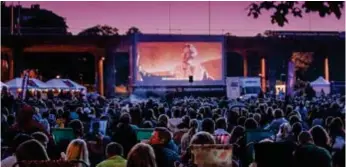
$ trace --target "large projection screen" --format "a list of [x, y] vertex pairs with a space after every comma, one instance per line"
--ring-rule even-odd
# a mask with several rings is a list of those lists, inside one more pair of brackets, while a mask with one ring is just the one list
[[[137, 42], [137, 49], [135, 61], [135, 85], [152, 86], [162, 86], [169, 85], [173, 86], [178, 85], [213, 85], [222, 84], [224, 79], [223, 74], [223, 42], [192, 42]], [[189, 76], [193, 76], [193, 83], [189, 83]]]

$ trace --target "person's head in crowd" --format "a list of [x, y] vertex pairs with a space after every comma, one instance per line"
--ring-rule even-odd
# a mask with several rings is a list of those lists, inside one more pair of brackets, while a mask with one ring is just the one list
[[150, 145], [143, 143], [139, 143], [134, 146], [131, 149], [127, 157], [127, 167], [157, 167], [156, 163], [155, 154], [153, 149]]
[[258, 124], [255, 119], [251, 118], [250, 118], [246, 119], [246, 120], [244, 124], [245, 129], [248, 130], [253, 129], [257, 129], [258, 128]]
[[215, 125], [214, 121], [210, 118], [207, 118], [202, 121], [202, 126], [201, 124], [202, 131], [209, 132], [207, 133], [214, 134], [215, 126]]
[[328, 116], [325, 120], [324, 125], [325, 128], [329, 128], [329, 125], [333, 119], [333, 117], [332, 116]]
[[167, 115], [163, 114], [161, 115], [160, 115], [158, 119], [158, 123], [157, 127], [166, 127], [167, 128], [168, 123], [168, 119], [169, 119]]
[[275, 119], [279, 119], [283, 117], [284, 115], [283, 111], [280, 109], [276, 109], [274, 112], [274, 117]]
[[68, 125], [69, 128], [72, 128], [75, 136], [76, 137], [78, 138], [83, 136], [84, 134], [84, 128], [83, 123], [79, 120], [72, 120]]
[[215, 127], [217, 128], [215, 129], [222, 129], [227, 130], [227, 123], [225, 118], [218, 118], [216, 121]]
[[204, 131], [196, 133], [193, 137], [192, 137], [190, 142], [190, 146], [194, 144], [214, 144], [216, 143], [214, 138], [210, 133], [206, 132], [202, 132]]
[[34, 114], [35, 114], [34, 108], [28, 105], [23, 105], [17, 115], [17, 118], [16, 119], [18, 124], [21, 125], [25, 125], [29, 122], [33, 120], [33, 118], [32, 120]]
[[94, 121], [96, 122], [93, 122], [91, 126], [92, 128], [92, 132], [94, 133], [98, 133], [100, 129], [100, 122], [98, 121]]
[[189, 108], [188, 113], [189, 117], [192, 119], [193, 119], [197, 118], [197, 114], [196, 110], [192, 109], [194, 108]]
[[261, 114], [257, 113], [256, 112], [253, 116], [253, 117], [257, 123], [260, 123], [261, 121]]
[[329, 135], [332, 137], [341, 136], [345, 136], [343, 121], [342, 122], [341, 118], [337, 117], [335, 118], [333, 118], [329, 125]]
[[293, 124], [292, 127], [292, 132], [296, 139], [297, 141], [298, 137], [298, 136], [303, 130], [302, 124], [299, 122], [297, 122]]
[[300, 120], [298, 116], [297, 115], [293, 115], [289, 117], [289, 121], [290, 125], [292, 125], [297, 122], [300, 122]]
[[130, 114], [126, 113], [122, 113], [120, 117], [119, 122], [123, 124], [128, 125], [131, 123], [131, 118]]
[[282, 139], [287, 138], [290, 134], [291, 136], [292, 129], [290, 124], [288, 123], [284, 123], [280, 125], [279, 131], [277, 135], [277, 136]]
[[300, 145], [309, 144], [313, 144], [314, 142], [311, 134], [307, 131], [305, 131], [301, 132], [298, 136], [298, 140]]
[[246, 117], [242, 116], [238, 118], [237, 121], [237, 125], [244, 126], [245, 125]]
[[147, 113], [146, 111], [144, 115], [145, 120], [155, 120], [156, 118], [154, 114], [154, 110], [152, 109], [148, 109]]
[[198, 123], [197, 119], [191, 119], [189, 125], [190, 130], [191, 128], [196, 129], [198, 129], [199, 124]]
[[212, 114], [212, 119], [215, 123], [216, 121], [220, 116], [219, 114], [215, 113]]
[[130, 115], [132, 119], [132, 121], [135, 125], [139, 125], [141, 122], [141, 111], [139, 107], [134, 107], [130, 108]]
[[41, 143], [44, 147], [46, 150], [49, 140], [49, 139], [46, 134], [45, 134], [42, 132], [36, 132], [30, 135], [32, 136], [32, 137]]
[[19, 145], [26, 141], [33, 139], [34, 139], [34, 138], [28, 135], [23, 133], [21, 133], [17, 134], [14, 138], [12, 144], [11, 142], [11, 146], [12, 152], [15, 152]]
[[40, 142], [34, 139], [29, 139], [31, 140], [26, 141], [19, 145], [17, 149], [15, 154], [17, 159], [17, 161], [25, 161], [42, 160], [49, 160], [46, 150], [42, 144], [40, 144]]
[[90, 164], [89, 161], [89, 153], [87, 147], [87, 145], [85, 141], [81, 139], [73, 139], [69, 144], [66, 151], [66, 160], [79, 160], [83, 161], [88, 164]]
[[190, 117], [186, 115], [182, 117], [182, 122], [177, 126], [179, 130], [180, 129], [185, 129], [189, 128], [190, 118]]
[[165, 108], [163, 106], [159, 106], [161, 107], [158, 107], [158, 111], [160, 115], [165, 114], [167, 114], [165, 112]]
[[203, 115], [200, 113], [198, 113], [196, 118], [198, 119], [196, 120], [203, 120]]
[[328, 134], [324, 128], [322, 126], [318, 125], [313, 127], [309, 130], [309, 131], [312, 136], [313, 139], [315, 144], [318, 146], [325, 147], [329, 145], [330, 144], [330, 140]]
[[144, 121], [142, 127], [143, 128], [153, 128], [154, 127], [152, 122], [150, 121]]
[[110, 142], [112, 143], [107, 144], [106, 149], [106, 157], [109, 158], [115, 156], [123, 156], [124, 150], [123, 152], [123, 147], [118, 143], [114, 142]]
[[177, 107], [172, 107], [173, 118], [179, 118], [181, 114], [180, 113], [180, 109]]
[[153, 145], [164, 145], [164, 146], [168, 144], [172, 138], [172, 136], [168, 129], [163, 127], [156, 127], [154, 131], [152, 137], [150, 139], [149, 143]]
[[237, 126], [234, 128], [233, 129], [230, 136], [231, 136], [229, 140], [230, 140], [229, 143], [231, 144], [236, 143], [239, 139], [245, 135], [245, 128], [241, 126], [237, 125], [239, 126]]
[[321, 118], [317, 118], [312, 121], [312, 126], [314, 126], [318, 125], [323, 126], [323, 120]]
[[15, 122], [15, 116], [13, 115], [8, 115], [7, 118], [7, 122], [8, 126], [12, 126]]

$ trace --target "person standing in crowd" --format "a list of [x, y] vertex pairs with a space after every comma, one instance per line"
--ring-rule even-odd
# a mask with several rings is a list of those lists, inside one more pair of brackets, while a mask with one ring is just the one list
[[126, 167], [126, 165], [127, 161], [122, 157], [123, 155], [123, 148], [120, 144], [113, 142], [112, 142], [108, 144], [106, 148], [106, 155], [107, 159], [98, 164], [96, 167]]
[[128, 153], [134, 145], [138, 143], [137, 136], [135, 131], [131, 126], [131, 116], [127, 113], [125, 113], [120, 116], [120, 118], [119, 122], [116, 127], [116, 128], [112, 137], [112, 141], [114, 141], [122, 145], [124, 149], [124, 154], [126, 157]]

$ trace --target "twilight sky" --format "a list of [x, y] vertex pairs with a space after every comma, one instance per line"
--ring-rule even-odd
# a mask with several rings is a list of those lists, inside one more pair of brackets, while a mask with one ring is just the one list
[[[171, 33], [176, 34], [207, 34], [209, 29], [208, 8], [208, 2], [181, 2], [183, 1], [170, 2], [166, 1], [162, 2], [99, 2], [41, 2], [31, 2], [28, 1], [20, 3], [27, 8], [32, 4], [38, 3], [41, 7], [52, 11], [65, 18], [71, 32], [75, 34], [86, 28], [99, 24], [107, 24], [118, 28], [122, 34], [130, 27], [134, 26], [138, 27], [143, 33], [169, 33], [169, 22], [171, 22]], [[276, 25], [270, 24], [269, 12], [264, 12], [257, 20], [247, 16], [247, 11], [245, 8], [252, 2], [210, 2], [211, 30], [211, 34], [222, 34], [229, 32], [238, 36], [252, 36], [258, 33], [262, 33], [266, 30], [279, 30], [320, 31], [345, 31], [345, 12], [343, 12], [342, 18], [339, 20], [333, 15], [321, 19], [317, 13], [309, 15], [304, 15], [303, 18], [297, 18], [289, 17], [289, 24], [282, 28]], [[171, 16], [169, 20], [169, 12]], [[11, 2], [7, 2], [9, 5]], [[171, 10], [169, 11], [169, 5]]]

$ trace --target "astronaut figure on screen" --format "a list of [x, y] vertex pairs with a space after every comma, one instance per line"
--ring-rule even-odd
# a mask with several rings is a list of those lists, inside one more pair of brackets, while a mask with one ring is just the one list
[[197, 58], [198, 53], [196, 48], [191, 44], [185, 44], [182, 55], [182, 67], [184, 74], [183, 74], [185, 79], [186, 78], [189, 76], [194, 76], [194, 73], [195, 69], [192, 63], [192, 61], [196, 56]]

